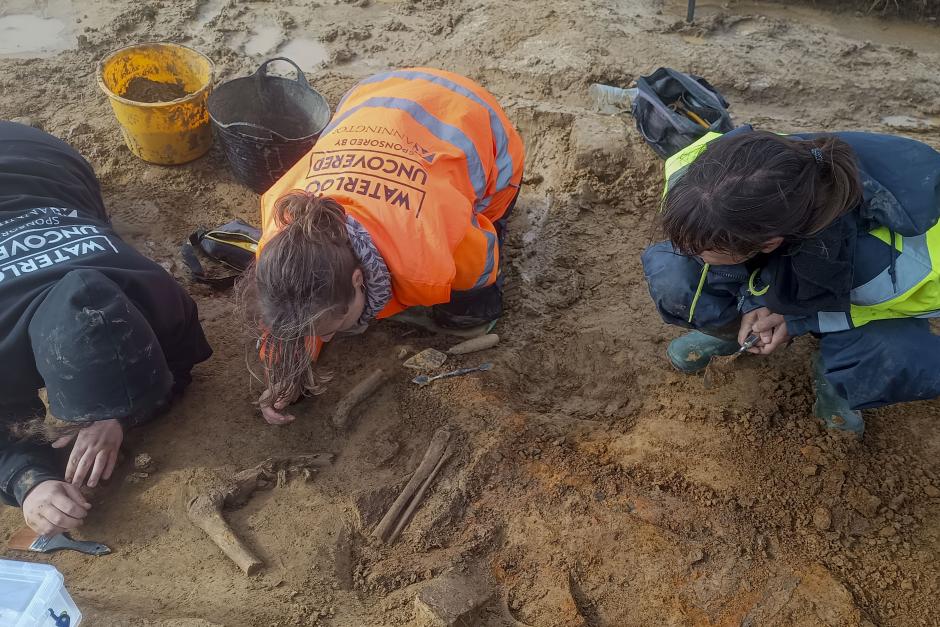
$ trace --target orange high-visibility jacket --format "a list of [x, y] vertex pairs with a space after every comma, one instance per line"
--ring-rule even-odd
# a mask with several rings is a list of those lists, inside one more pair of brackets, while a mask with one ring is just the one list
[[393, 297], [378, 317], [388, 317], [411, 306], [447, 303], [453, 290], [468, 290], [493, 284], [499, 271], [499, 249], [493, 223], [504, 214], [520, 186], [525, 151], [522, 140], [493, 96], [466, 77], [435, 69], [413, 68], [386, 72], [363, 80], [345, 95], [314, 148], [262, 196], [263, 235], [259, 255], [263, 254], [263, 244], [278, 231], [272, 211], [277, 198], [294, 189], [307, 190], [334, 199], [367, 230], [390, 271]]

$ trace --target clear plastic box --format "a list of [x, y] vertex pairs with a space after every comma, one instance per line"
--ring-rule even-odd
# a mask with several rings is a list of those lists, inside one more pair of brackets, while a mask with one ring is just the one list
[[[77, 627], [81, 622], [82, 615], [65, 588], [63, 576], [51, 565], [0, 559], [0, 627]], [[63, 612], [67, 612], [67, 619], [63, 616]]]

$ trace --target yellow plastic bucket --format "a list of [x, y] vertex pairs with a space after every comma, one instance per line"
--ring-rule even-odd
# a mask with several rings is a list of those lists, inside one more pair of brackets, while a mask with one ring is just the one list
[[[98, 84], [108, 97], [128, 148], [136, 155], [147, 162], [170, 165], [186, 163], [199, 157], [208, 151], [212, 143], [212, 134], [206, 103], [213, 84], [214, 67], [210, 59], [193, 49], [173, 43], [149, 43], [126, 47], [111, 53], [99, 63], [97, 74]], [[173, 87], [182, 97], [153, 102], [134, 100], [125, 96], [134, 95], [138, 86], [161, 87], [153, 83], [170, 84], [162, 87]], [[163, 99], [158, 91], [145, 97]], [[129, 86], [135, 91], [128, 95]]]

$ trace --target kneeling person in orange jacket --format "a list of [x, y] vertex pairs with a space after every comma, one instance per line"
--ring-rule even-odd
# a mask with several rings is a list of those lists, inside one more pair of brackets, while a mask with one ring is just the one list
[[369, 322], [394, 315], [412, 306], [432, 306], [435, 323], [445, 327], [472, 327], [496, 320], [502, 313], [500, 249], [508, 216], [515, 202], [522, 178], [524, 151], [522, 140], [492, 95], [467, 78], [439, 70], [420, 68], [392, 71], [367, 78], [347, 93], [315, 147], [262, 197], [263, 236], [253, 273], [246, 280], [265, 333], [261, 350], [268, 386], [261, 398], [262, 413], [270, 424], [284, 424], [294, 419], [283, 410], [305, 390], [315, 391], [319, 384], [312, 366], [322, 344], [337, 334], [361, 332]]

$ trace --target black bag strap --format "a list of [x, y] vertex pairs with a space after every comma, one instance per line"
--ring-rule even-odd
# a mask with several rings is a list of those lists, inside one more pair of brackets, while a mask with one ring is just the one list
[[208, 276], [196, 252], [202, 250], [201, 241], [208, 231], [204, 229], [199, 229], [190, 235], [188, 239], [181, 247], [181, 256], [190, 273], [193, 280], [219, 290], [231, 288], [239, 277], [238, 273], [217, 277]]

